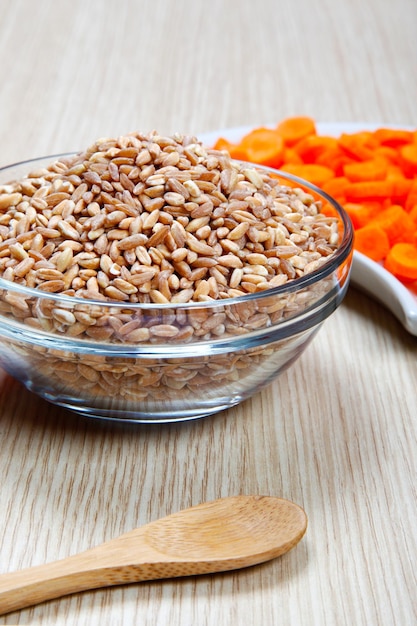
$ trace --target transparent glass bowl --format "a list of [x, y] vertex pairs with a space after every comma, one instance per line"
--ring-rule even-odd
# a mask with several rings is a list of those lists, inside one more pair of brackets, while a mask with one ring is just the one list
[[[241, 297], [200, 303], [172, 304], [132, 304], [89, 300], [45, 292], [0, 279], [0, 365], [33, 392], [53, 403], [89, 417], [139, 422], [173, 422], [200, 418], [234, 406], [265, 387], [298, 358], [325, 320], [340, 304], [347, 290], [352, 259], [353, 231], [348, 217], [336, 202], [313, 186], [286, 174], [263, 168], [279, 176], [284, 183], [295, 184], [330, 206], [339, 219], [340, 244], [336, 252], [318, 270], [273, 289]], [[56, 157], [46, 157], [4, 168], [0, 172], [0, 184], [23, 177], [32, 168], [48, 165]]]

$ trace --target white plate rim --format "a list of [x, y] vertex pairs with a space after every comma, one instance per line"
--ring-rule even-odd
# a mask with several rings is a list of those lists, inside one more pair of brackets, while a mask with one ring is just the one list
[[[386, 306], [397, 318], [410, 334], [417, 336], [417, 293], [413, 292], [380, 265], [359, 252], [354, 251], [351, 278], [352, 284]], [[404, 126], [390, 124], [359, 122], [318, 122], [316, 125], [318, 133], [336, 136], [344, 132], [349, 133], [364, 130], [375, 130], [382, 127], [387, 128], [409, 128]], [[206, 145], [213, 145], [219, 137], [223, 137], [232, 142], [237, 142], [246, 134], [257, 127], [254, 126], [238, 126], [229, 128], [223, 128], [199, 134], [198, 138]], [[265, 124], [264, 127], [273, 128], [276, 124]]]

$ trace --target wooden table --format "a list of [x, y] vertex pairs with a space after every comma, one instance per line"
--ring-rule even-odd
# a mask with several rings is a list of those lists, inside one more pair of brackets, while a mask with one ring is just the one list
[[[4, 373], [0, 382], [1, 573], [64, 557], [176, 510], [213, 498], [242, 493], [270, 494], [288, 498], [303, 506], [309, 516], [308, 534], [295, 549], [278, 560], [244, 571], [194, 579], [149, 583], [81, 594], [1, 617], [0, 624], [83, 625], [227, 625], [410, 626], [417, 622], [416, 563], [416, 492], [417, 338], [408, 334], [388, 311], [353, 288], [299, 361], [268, 388], [240, 406], [210, 418], [180, 425], [146, 426], [103, 423], [80, 418], [35, 397]], [[138, 129], [198, 133], [231, 126], [268, 124], [297, 113], [313, 115], [318, 121], [416, 124], [417, 3], [413, 0], [279, 0], [211, 0], [205, 3], [191, 0], [119, 0], [115, 4], [101, 0], [2, 0], [0, 7], [0, 166], [38, 156], [83, 148], [100, 136], [114, 136]]]

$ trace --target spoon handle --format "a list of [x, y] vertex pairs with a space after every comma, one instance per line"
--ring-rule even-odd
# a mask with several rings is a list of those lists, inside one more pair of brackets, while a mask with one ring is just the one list
[[99, 573], [72, 571], [72, 556], [67, 559], [25, 569], [0, 576], [0, 614], [2, 614], [21, 609], [69, 594], [95, 587], [95, 582], [100, 585]]
[[[100, 546], [60, 560], [0, 575], [0, 614], [6, 613], [24, 608], [67, 595], [96, 588], [141, 581], [156, 578], [155, 565], [150, 561], [155, 560], [155, 554], [150, 547], [145, 544], [141, 545], [141, 532], [135, 531], [136, 552], [134, 564], [126, 554], [124, 536], [119, 537]], [[138, 558], [139, 548], [143, 548], [143, 566]], [[160, 554], [156, 560], [161, 560]]]
[[149, 524], [129, 532], [96, 547], [63, 559], [0, 575], [0, 615], [21, 609], [64, 596], [93, 589], [144, 581], [212, 573], [242, 568], [271, 559], [290, 549], [299, 539], [290, 542], [281, 548], [261, 555], [211, 558], [209, 557], [197, 559], [186, 550], [177, 554], [165, 554], [155, 549], [146, 542], [145, 531], [153, 525]]

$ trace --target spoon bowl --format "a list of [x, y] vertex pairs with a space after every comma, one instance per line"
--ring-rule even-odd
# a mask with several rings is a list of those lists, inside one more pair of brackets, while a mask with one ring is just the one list
[[24, 608], [55, 598], [86, 590], [143, 581], [212, 573], [238, 569], [258, 564], [280, 556], [295, 546], [302, 539], [307, 527], [307, 516], [301, 507], [287, 500], [269, 496], [241, 496], [224, 498], [192, 507], [152, 522], [91, 549], [58, 561], [25, 569], [0, 576], [0, 614]]

